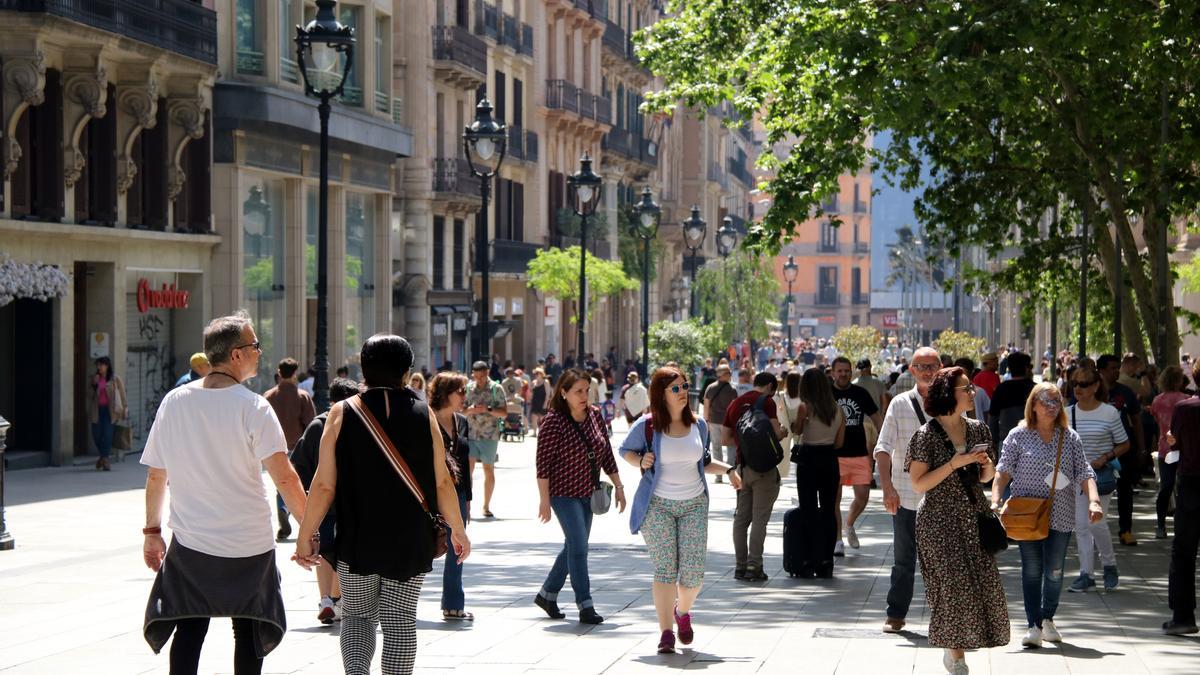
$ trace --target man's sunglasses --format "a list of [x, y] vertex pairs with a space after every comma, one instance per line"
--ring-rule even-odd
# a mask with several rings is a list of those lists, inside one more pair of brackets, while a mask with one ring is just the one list
[[254, 341], [254, 342], [239, 346], [234, 348], [234, 351], [240, 350], [246, 348], [252, 348], [256, 351], [261, 353], [261, 343], [258, 341]]
[[669, 386], [669, 388], [672, 393], [677, 394], [683, 391], [689, 391], [689, 383], [685, 381], [682, 384]]

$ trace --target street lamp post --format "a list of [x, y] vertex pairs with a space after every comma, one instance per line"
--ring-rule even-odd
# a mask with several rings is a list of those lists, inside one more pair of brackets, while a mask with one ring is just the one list
[[690, 288], [690, 316], [694, 318], [697, 314], [697, 307], [695, 285], [697, 262], [697, 252], [702, 248], [706, 235], [706, 228], [707, 224], [700, 216], [700, 211], [698, 205], [692, 205], [690, 218], [683, 221], [684, 242], [691, 255]]
[[651, 189], [647, 186], [643, 189], [641, 201], [637, 204], [638, 218], [632, 225], [632, 234], [642, 239], [643, 243], [643, 273], [642, 334], [643, 350], [640, 376], [642, 381], [646, 381], [648, 363], [649, 287], [650, 245], [657, 233], [662, 208], [653, 199]]
[[586, 153], [580, 158], [580, 170], [566, 179], [575, 197], [574, 203], [572, 207], [575, 215], [580, 218], [580, 244], [581, 256], [579, 280], [579, 300], [577, 304], [577, 353], [581, 361], [586, 353], [585, 342], [585, 326], [587, 314], [587, 282], [586, 275], [587, 231], [588, 219], [594, 213], [599, 201], [602, 179], [592, 169], [593, 159]]
[[[736, 247], [738, 235], [737, 231], [733, 226], [733, 222], [731, 216], [724, 216], [721, 227], [717, 231], [717, 249], [719, 254], [723, 259], [727, 259], [732, 253]], [[725, 273], [723, 270], [722, 275], [723, 282]]]
[[15, 546], [15, 542], [7, 527], [4, 506], [5, 464], [4, 456], [6, 447], [6, 438], [11, 425], [7, 420], [0, 416], [0, 550], [12, 550]]
[[787, 327], [787, 339], [788, 343], [787, 352], [788, 358], [792, 358], [793, 354], [792, 339], [792, 328], [790, 312], [793, 300], [792, 295], [792, 286], [798, 274], [798, 265], [795, 263], [793, 255], [789, 255], [786, 262], [783, 267], [783, 271], [784, 277], [788, 285], [788, 292], [785, 304], [785, 320]]
[[489, 231], [488, 208], [492, 179], [498, 171], [505, 157], [507, 146], [507, 131], [505, 125], [492, 117], [493, 107], [488, 98], [483, 98], [476, 105], [476, 120], [464, 130], [463, 138], [464, 151], [472, 174], [480, 180], [481, 209], [476, 231], [476, 257], [479, 263], [478, 268], [481, 278], [481, 297], [477, 359], [490, 363], [492, 354], [490, 342], [489, 321], [491, 311], [489, 281], [490, 270], [488, 240]]
[[[317, 12], [314, 19], [305, 26], [296, 26], [297, 63], [304, 81], [306, 95], [319, 98], [320, 140], [317, 265], [317, 308], [315, 350], [314, 403], [317, 412], [324, 412], [328, 407], [328, 297], [328, 159], [330, 100], [340, 95], [353, 64], [355, 39], [354, 29], [337, 21], [334, 11], [335, 0], [316, 0]], [[337, 70], [340, 59], [341, 73]]]

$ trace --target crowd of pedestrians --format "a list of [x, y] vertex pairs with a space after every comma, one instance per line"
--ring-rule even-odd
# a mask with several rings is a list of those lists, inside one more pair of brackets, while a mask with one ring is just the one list
[[[160, 405], [141, 460], [147, 467], [144, 562], [157, 573], [145, 614], [144, 635], [156, 652], [170, 641], [171, 672], [195, 673], [210, 617], [233, 617], [236, 673], [257, 673], [287, 629], [273, 547], [298, 523], [294, 562], [316, 572], [319, 623], [341, 622], [340, 647], [346, 673], [369, 673], [381, 628], [383, 673], [411, 673], [416, 655], [416, 606], [426, 574], [443, 555], [441, 607], [445, 621], [471, 621], [462, 571], [472, 549], [466, 531], [476, 494], [475, 465], [482, 466], [482, 517], [491, 519], [501, 435], [513, 418], [535, 436], [539, 521], [558, 520], [564, 542], [532, 602], [551, 619], [565, 619], [557, 597], [569, 580], [580, 624], [602, 624], [587, 567], [593, 517], [628, 511], [630, 532], [645, 539], [661, 655], [693, 643], [710, 533], [710, 484], [728, 483], [737, 496], [732, 526], [735, 581], [751, 584], [767, 581], [764, 546], [784, 479], [795, 472], [796, 507], [784, 514], [784, 570], [801, 579], [832, 578], [845, 551], [861, 545], [855, 528], [876, 484], [891, 522], [893, 559], [882, 631], [904, 631], [919, 569], [929, 608], [929, 644], [943, 649], [946, 671], [967, 674], [966, 652], [1010, 643], [1008, 607], [995, 556], [1006, 545], [1001, 523], [1019, 548], [1026, 649], [1063, 639], [1055, 623], [1071, 538], [1077, 541], [1079, 572], [1067, 590], [1117, 589], [1121, 579], [1106, 519], [1114, 492], [1118, 499], [1118, 542], [1133, 546], [1132, 495], [1152, 458], [1141, 447], [1157, 448], [1157, 535], [1164, 539], [1174, 501], [1167, 634], [1195, 633], [1195, 559], [1200, 538], [1200, 400], [1190, 386], [1200, 374], [1169, 366], [1152, 381], [1135, 358], [1062, 359], [1063, 378], [1034, 377], [1032, 358], [1016, 349], [953, 362], [927, 347], [882, 346], [878, 359], [849, 360], [828, 343], [806, 343], [793, 361], [775, 345], [737, 345], [693, 374], [671, 363], [658, 367], [643, 384], [636, 361], [617, 369], [614, 349], [601, 360], [568, 352], [561, 366], [551, 354], [533, 369], [478, 360], [469, 377], [446, 368], [426, 378], [413, 371], [413, 350], [402, 337], [381, 334], [368, 338], [356, 360], [363, 382], [340, 376], [329, 385], [330, 410], [314, 411], [310, 380], [292, 358], [277, 363], [275, 386], [262, 397], [239, 385], [258, 373], [259, 343], [248, 317], [237, 315], [214, 320], [204, 332], [204, 354]], [[120, 417], [125, 393], [109, 363], [99, 361], [89, 385], [100, 433]], [[272, 536], [270, 506], [260, 475], [264, 467], [275, 485], [279, 530]], [[642, 473], [633, 497], [627, 499], [618, 458]], [[618, 410], [630, 425], [614, 452], [611, 421]], [[162, 540], [161, 519], [169, 481], [171, 544]]]

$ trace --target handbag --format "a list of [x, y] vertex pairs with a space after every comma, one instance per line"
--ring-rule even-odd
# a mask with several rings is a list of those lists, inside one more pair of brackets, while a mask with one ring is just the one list
[[1048, 499], [1032, 497], [1010, 497], [1000, 512], [1000, 518], [1009, 538], [1018, 541], [1038, 541], [1046, 539], [1049, 535], [1050, 525], [1050, 516], [1056, 490], [1056, 486], [1065, 435], [1065, 428], [1059, 436], [1053, 477], [1050, 488], [1050, 495]]
[[[991, 509], [977, 511], [977, 526], [981, 547], [990, 555], [994, 556], [1008, 548], [1008, 536], [1003, 523]], [[973, 507], [978, 509], [979, 503], [974, 486], [978, 481], [978, 471], [968, 467], [954, 471], [958, 475]], [[949, 439], [943, 429], [942, 433], [945, 442], [949, 443]]]
[[[587, 452], [592, 477], [593, 489], [590, 499], [591, 512], [596, 515], [602, 515], [608, 512], [611, 508], [614, 487], [611, 483], [601, 480], [599, 468], [596, 461], [595, 454], [580, 425], [572, 419], [571, 424], [579, 435]], [[591, 409], [589, 405], [588, 414], [588, 420], [591, 421]]]
[[114, 421], [114, 430], [112, 444], [112, 448], [120, 450], [128, 450], [132, 449], [132, 429], [129, 418], [127, 401], [123, 391], [123, 387], [116, 384], [117, 380], [114, 380], [114, 393], [116, 397], [120, 402], [120, 408], [122, 412], [122, 418], [118, 421]]
[[396, 472], [401, 480], [420, 504], [430, 521], [434, 559], [444, 556], [448, 549], [447, 535], [449, 528], [444, 518], [439, 514], [431, 512], [425, 496], [416, 478], [407, 464], [371, 411], [367, 407], [360, 394], [344, 400], [345, 405], [359, 417], [388, 462]]

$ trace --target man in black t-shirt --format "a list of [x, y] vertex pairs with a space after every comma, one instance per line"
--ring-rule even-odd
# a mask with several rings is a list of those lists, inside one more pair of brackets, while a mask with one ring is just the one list
[[1119, 382], [1121, 359], [1114, 354], [1103, 354], [1096, 361], [1097, 370], [1105, 385], [1109, 404], [1117, 409], [1131, 444], [1131, 449], [1120, 457], [1121, 468], [1117, 484], [1117, 498], [1120, 544], [1128, 546], [1137, 546], [1137, 541], [1132, 532], [1133, 489], [1139, 479], [1144, 451], [1144, 439], [1138, 397], [1133, 390]]
[[[833, 394], [845, 417], [846, 428], [842, 447], [837, 450], [841, 481], [838, 491], [837, 503], [841, 503], [843, 486], [853, 486], [854, 496], [845, 520], [848, 544], [853, 548], [859, 548], [859, 541], [853, 525], [865, 508], [869, 497], [872, 473], [868, 452], [864, 420], [869, 417], [877, 430], [882, 427], [883, 419], [870, 393], [864, 388], [851, 383], [852, 368], [850, 360], [842, 355], [834, 359], [832, 366]], [[838, 510], [838, 539], [834, 549], [834, 556], [844, 556], [844, 546], [841, 535], [842, 514]]]
[[994, 391], [988, 415], [988, 423], [996, 448], [1000, 448], [1008, 434], [1024, 417], [1026, 402], [1036, 383], [1030, 378], [1031, 356], [1020, 352], [1013, 352], [1008, 358], [1008, 368], [1013, 378], [1000, 383]]

